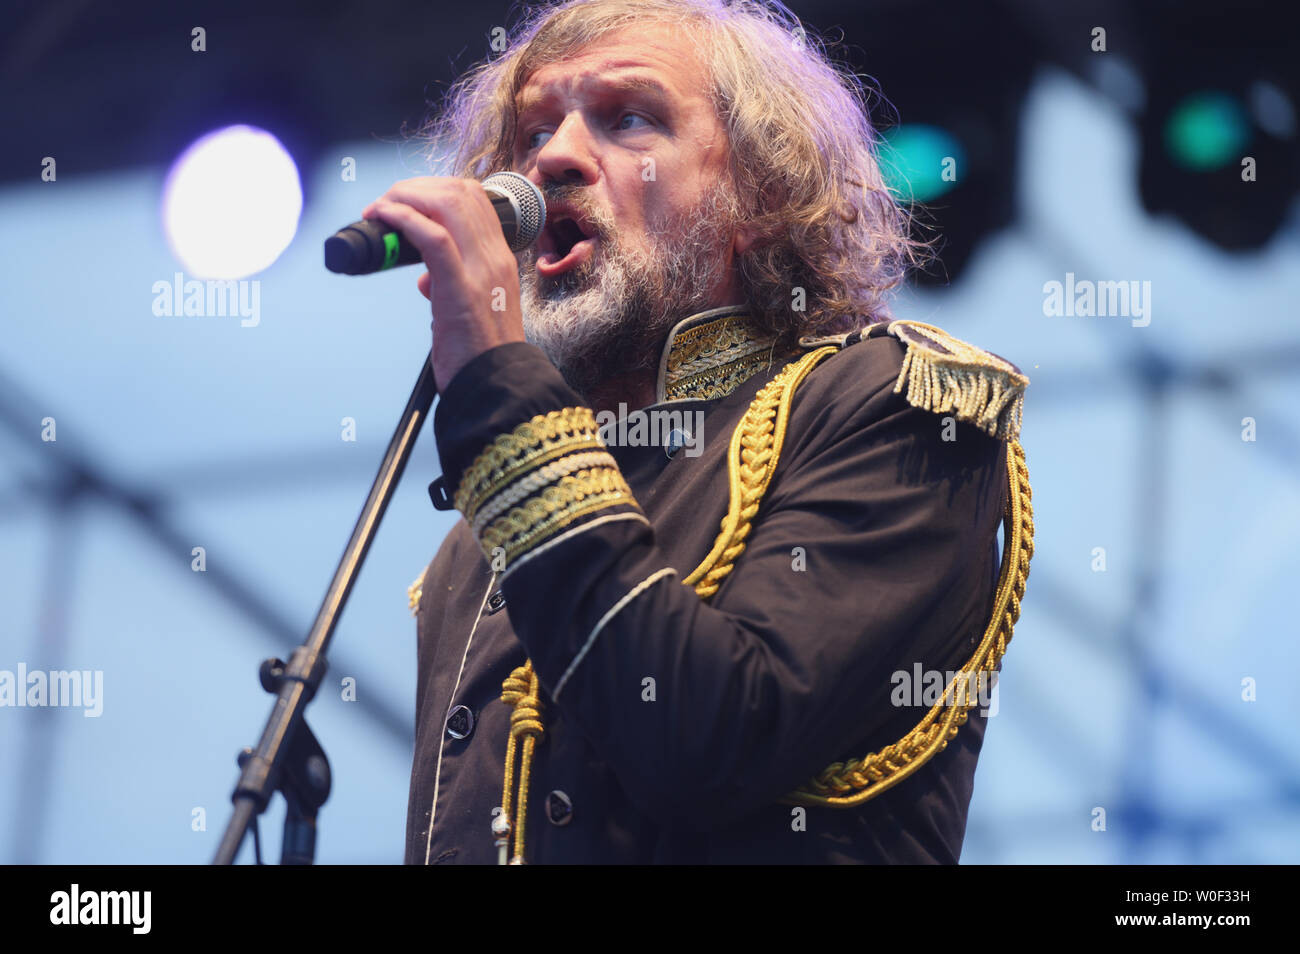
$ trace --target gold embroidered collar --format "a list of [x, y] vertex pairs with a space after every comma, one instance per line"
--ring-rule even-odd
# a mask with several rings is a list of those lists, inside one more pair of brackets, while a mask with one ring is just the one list
[[771, 362], [775, 337], [760, 332], [751, 322], [742, 306], [724, 306], [693, 315], [676, 324], [668, 336], [660, 360], [656, 391], [656, 404], [679, 400], [720, 398], [730, 394], [746, 380]]

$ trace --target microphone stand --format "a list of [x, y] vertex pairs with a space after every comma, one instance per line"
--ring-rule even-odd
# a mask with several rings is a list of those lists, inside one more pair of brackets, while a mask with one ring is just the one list
[[242, 772], [232, 795], [234, 810], [212, 864], [232, 865], [250, 824], [254, 827], [254, 839], [260, 864], [256, 817], [263, 813], [277, 789], [286, 797], [287, 807], [280, 864], [312, 864], [316, 837], [316, 813], [330, 793], [330, 770], [324, 751], [305, 721], [305, 711], [327, 671], [326, 651], [336, 625], [437, 392], [431, 365], [426, 358], [361, 512], [306, 640], [291, 653], [288, 663], [273, 658], [262, 662], [259, 673], [262, 686], [276, 697], [257, 749], [243, 748], [237, 760]]

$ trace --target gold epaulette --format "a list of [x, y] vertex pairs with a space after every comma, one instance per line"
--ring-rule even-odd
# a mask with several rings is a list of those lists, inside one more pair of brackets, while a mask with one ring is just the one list
[[976, 700], [970, 691], [976, 676], [996, 670], [1018, 620], [1033, 551], [1033, 523], [1030, 485], [1019, 435], [1023, 397], [1028, 381], [1012, 363], [920, 322], [893, 321], [844, 335], [800, 339], [801, 347], [816, 349], [790, 364], [761, 389], [733, 433], [728, 455], [729, 505], [713, 549], [684, 581], [705, 601], [715, 593], [745, 548], [745, 541], [778, 462], [794, 391], [816, 364], [859, 339], [887, 332], [908, 346], [894, 393], [904, 391], [909, 404], [938, 413], [949, 413], [1004, 441], [1009, 490], [1004, 515], [1004, 547], [993, 610], [978, 648], [945, 689], [943, 695], [910, 732], [882, 750], [832, 764], [782, 799], [783, 803], [848, 808], [862, 804], [909, 777], [946, 746], [965, 722]]
[[1016, 366], [997, 355], [954, 337], [932, 325], [910, 320], [894, 320], [873, 325], [849, 334], [801, 338], [800, 345], [805, 348], [834, 344], [842, 348], [860, 339], [885, 335], [893, 336], [907, 347], [894, 392], [902, 393], [910, 405], [939, 414], [949, 414], [1002, 440], [1018, 440], [1023, 408], [1023, 394], [1030, 381]]

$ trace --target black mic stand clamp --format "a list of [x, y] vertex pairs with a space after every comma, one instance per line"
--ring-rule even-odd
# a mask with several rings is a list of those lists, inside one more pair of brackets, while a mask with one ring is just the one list
[[[238, 756], [241, 777], [234, 794], [234, 798], [251, 798], [258, 807], [259, 816], [277, 789], [285, 796], [286, 805], [281, 858], [281, 865], [310, 865], [314, 862], [317, 811], [327, 799], [331, 788], [330, 766], [322, 747], [303, 717], [286, 752], [286, 760], [278, 779], [271, 778], [273, 773], [265, 759], [255, 758], [253, 749], [245, 747]], [[283, 688], [298, 684], [303, 687], [305, 703], [310, 701], [327, 671], [327, 663], [317, 655], [314, 667], [308, 660], [308, 650], [300, 646], [294, 651], [289, 665], [277, 658], [266, 659], [259, 667], [259, 680], [268, 693], [278, 696]], [[255, 838], [256, 861], [260, 864], [260, 847]]]

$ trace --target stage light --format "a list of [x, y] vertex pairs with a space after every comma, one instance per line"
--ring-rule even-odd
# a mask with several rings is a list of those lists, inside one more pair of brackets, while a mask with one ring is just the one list
[[1165, 144], [1171, 158], [1185, 168], [1200, 171], [1216, 169], [1235, 162], [1249, 143], [1251, 136], [1250, 124], [1243, 106], [1235, 97], [1221, 91], [1207, 91], [1193, 94], [1185, 98], [1171, 111], [1165, 126]]
[[230, 126], [205, 135], [189, 146], [172, 166], [164, 186], [163, 205], [164, 230], [172, 253], [195, 278], [236, 279], [261, 271], [273, 263], [289, 244], [296, 232], [303, 202], [301, 184], [295, 163], [283, 145], [270, 133], [250, 125]]
[[946, 129], [924, 124], [904, 124], [886, 131], [883, 136], [885, 147], [881, 152], [882, 171], [890, 189], [904, 202], [927, 202], [949, 192], [956, 184], [959, 170], [964, 171], [966, 159], [961, 143]]
[[832, 21], [866, 47], [845, 43], [836, 52], [855, 74], [865, 78], [872, 118], [882, 140], [877, 155], [888, 189], [912, 212], [916, 238], [931, 242], [938, 259], [912, 276], [918, 284], [944, 286], [959, 280], [975, 250], [990, 235], [1009, 226], [1013, 219], [1019, 136], [1019, 115], [1037, 55], [1017, 23], [999, 20], [997, 29], [989, 30], [988, 11], [975, 4], [946, 5], [941, 14], [909, 0], [872, 0], [867, 4], [839, 5]]
[[1300, 159], [1295, 120], [1300, 84], [1289, 26], [1265, 0], [1241, 0], [1230, 18], [1222, 16], [1220, 6], [1207, 0], [1184, 0], [1135, 6], [1136, 33], [1146, 38], [1140, 65], [1150, 95], [1139, 119], [1142, 148], [1139, 182], [1143, 206], [1151, 213], [1172, 215], [1202, 237], [1225, 251], [1256, 250], [1270, 243], [1290, 214], [1300, 188]]

